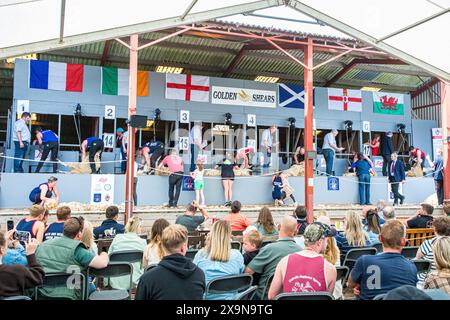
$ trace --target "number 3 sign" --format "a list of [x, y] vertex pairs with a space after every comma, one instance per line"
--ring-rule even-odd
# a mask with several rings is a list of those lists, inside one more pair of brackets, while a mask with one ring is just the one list
[[190, 112], [187, 110], [180, 110], [180, 123], [188, 123], [190, 122], [189, 118], [190, 116]]

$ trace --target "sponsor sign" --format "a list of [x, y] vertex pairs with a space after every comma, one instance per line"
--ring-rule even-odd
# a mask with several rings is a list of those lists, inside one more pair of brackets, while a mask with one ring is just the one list
[[226, 87], [212, 86], [211, 101], [214, 104], [237, 105], [249, 106], [256, 107], [260, 107], [275, 108], [277, 100], [276, 97], [276, 91], [258, 90], [254, 89], [240, 88]]

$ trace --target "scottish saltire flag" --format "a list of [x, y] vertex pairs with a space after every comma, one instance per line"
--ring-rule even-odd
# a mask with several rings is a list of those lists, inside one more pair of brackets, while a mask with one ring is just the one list
[[29, 88], [78, 92], [82, 92], [83, 88], [83, 82], [84, 66], [80, 64], [70, 64], [55, 62], [36, 60], [30, 60], [29, 69]]
[[[280, 83], [278, 86], [278, 103], [280, 107], [304, 109], [304, 101], [305, 91], [303, 86], [290, 84], [289, 85]], [[313, 90], [313, 106], [314, 104], [314, 88]]]

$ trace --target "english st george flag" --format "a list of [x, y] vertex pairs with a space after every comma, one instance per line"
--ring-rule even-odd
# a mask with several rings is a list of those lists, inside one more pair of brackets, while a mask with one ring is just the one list
[[182, 100], [187, 101], [209, 102], [210, 78], [203, 76], [193, 76], [189, 74], [172, 74], [168, 73], [166, 76], [166, 93], [165, 95], [166, 99]]
[[71, 64], [37, 60], [30, 60], [29, 67], [29, 87], [36, 89], [43, 89], [76, 92], [82, 92], [83, 88], [83, 84], [84, 66], [80, 64]]
[[359, 90], [344, 89], [332, 88], [328, 88], [328, 109], [331, 110], [347, 111], [362, 112], [362, 104], [361, 91]]
[[[285, 84], [278, 84], [278, 99], [279, 99], [278, 103], [280, 107], [304, 109], [304, 105], [305, 93], [304, 87], [299, 85]], [[313, 90], [313, 106], [314, 104], [314, 88]]]

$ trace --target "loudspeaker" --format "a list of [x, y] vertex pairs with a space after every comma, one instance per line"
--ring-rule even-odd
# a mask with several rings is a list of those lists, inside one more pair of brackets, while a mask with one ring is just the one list
[[130, 126], [136, 128], [146, 128], [147, 126], [147, 116], [143, 115], [132, 115], [129, 120]]

